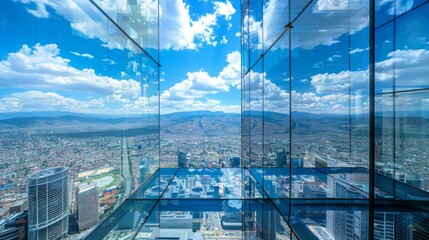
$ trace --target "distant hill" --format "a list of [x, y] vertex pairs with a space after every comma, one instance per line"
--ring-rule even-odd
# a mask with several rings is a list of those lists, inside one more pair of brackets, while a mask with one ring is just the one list
[[[189, 112], [180, 112], [161, 115], [159, 120], [158, 115], [147, 115], [144, 119], [142, 115], [117, 116], [119, 115], [95, 115], [64, 112], [9, 113], [4, 113], [0, 114], [0, 128], [11, 131], [15, 128], [25, 129], [26, 128], [42, 128], [47, 129], [62, 128], [62, 132], [68, 132], [66, 128], [77, 129], [82, 133], [92, 131], [123, 131], [120, 129], [141, 129], [156, 125], [160, 119], [161, 125], [161, 133], [166, 134], [193, 135], [213, 136], [228, 135], [239, 135], [241, 131], [241, 114], [237, 113], [231, 113], [204, 111], [191, 111]], [[367, 125], [368, 121], [367, 115], [355, 115], [350, 119], [346, 115], [324, 114], [316, 114], [297, 112], [293, 112], [291, 122], [293, 127], [312, 128], [324, 125], [326, 129], [349, 125], [349, 119], [355, 124]], [[281, 113], [249, 111], [244, 114], [250, 117], [250, 127], [253, 131], [260, 132], [264, 124], [267, 134], [284, 134], [289, 132], [289, 115]], [[410, 116], [398, 118], [410, 125], [422, 125], [427, 126], [429, 123], [429, 118], [415, 117]], [[392, 119], [384, 116], [383, 120], [384, 124], [394, 121]], [[375, 122], [382, 121], [378, 115]], [[151, 132], [156, 131], [152, 129]]]
[[241, 115], [234, 113], [213, 112], [207, 111], [197, 111], [193, 112], [184, 112], [161, 115], [161, 132], [167, 134], [197, 135], [213, 136], [222, 135], [239, 135], [241, 127]]

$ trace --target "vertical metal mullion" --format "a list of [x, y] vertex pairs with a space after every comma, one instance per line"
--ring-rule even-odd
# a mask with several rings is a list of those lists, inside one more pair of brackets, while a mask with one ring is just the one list
[[369, 186], [368, 227], [368, 239], [374, 239], [374, 218], [375, 210], [374, 206], [375, 200], [375, 158], [375, 0], [370, 0], [369, 13]]
[[[289, 205], [288, 216], [288, 224], [290, 223], [291, 213], [291, 203], [292, 189], [291, 191], [292, 183], [292, 159], [291, 161], [292, 153], [292, 42], [291, 44], [292, 38], [292, 25], [289, 24], [288, 37], [288, 47], [289, 59], [288, 63], [289, 73], [289, 197], [288, 201], [289, 199], [288, 207]], [[291, 0], [289, 0], [288, 22], [290, 23], [291, 21]], [[292, 233], [292, 228], [291, 230], [291, 235]]]

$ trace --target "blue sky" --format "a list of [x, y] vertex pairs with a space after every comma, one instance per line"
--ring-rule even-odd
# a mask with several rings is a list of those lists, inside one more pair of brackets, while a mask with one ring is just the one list
[[[111, 24], [84, 0], [16, 0], [0, 2], [0, 31], [1, 37], [0, 60], [0, 112], [64, 111], [69, 112], [123, 114], [156, 112], [157, 77], [156, 65], [146, 57]], [[181, 111], [205, 110], [231, 112], [240, 112], [240, 72], [241, 64], [240, 41], [240, 10], [239, 1], [223, 0], [160, 0], [160, 58], [156, 55], [157, 40], [151, 36], [158, 36], [157, 19], [157, 0], [138, 0], [138, 5], [127, 7], [126, 0], [110, 1], [96, 0], [108, 15], [124, 26], [131, 25], [128, 16], [132, 15], [145, 26], [127, 31], [162, 65], [160, 69], [161, 93], [161, 113]], [[294, 26], [292, 41], [292, 105], [296, 111], [319, 113], [323, 112], [348, 113], [350, 101], [352, 111], [359, 113], [367, 111], [368, 17], [364, 1], [350, 5], [344, 0], [320, 0], [314, 2]], [[378, 92], [392, 90], [393, 66], [395, 69], [397, 90], [427, 87], [426, 70], [420, 66], [429, 60], [427, 29], [424, 18], [428, 7], [420, 7], [411, 18], [404, 17], [397, 20], [396, 49], [392, 44], [393, 27], [388, 24], [380, 28], [377, 41]], [[250, 80], [254, 87], [251, 91], [253, 105], [256, 109], [264, 103], [266, 111], [288, 112], [287, 106], [289, 99], [288, 44], [285, 37], [273, 47], [265, 62], [265, 69], [253, 68]], [[263, 41], [267, 47], [283, 30], [285, 13], [280, 0], [265, 1], [263, 22], [258, 14], [244, 16], [250, 22], [249, 39], [254, 43], [252, 55], [258, 57], [262, 51]], [[379, 1], [377, 20], [378, 25], [417, 6], [418, 1], [399, 1], [395, 9], [392, 1]], [[403, 100], [403, 105], [427, 107], [427, 100], [415, 97]], [[300, 30], [309, 27], [317, 29], [310, 34]], [[265, 87], [265, 98], [259, 97], [262, 83]], [[388, 109], [392, 102], [381, 103]], [[352, 91], [352, 98], [348, 97], [349, 85]], [[347, 8], [350, 15], [342, 15]], [[343, 25], [341, 21], [351, 21]]]

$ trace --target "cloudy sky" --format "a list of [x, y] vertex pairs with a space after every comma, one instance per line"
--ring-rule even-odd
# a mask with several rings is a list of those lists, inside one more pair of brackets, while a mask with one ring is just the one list
[[[0, 112], [21, 112], [52, 111], [119, 114], [130, 113], [155, 113], [157, 104], [157, 84], [160, 83], [161, 113], [198, 110], [240, 112], [241, 63], [240, 42], [240, 10], [239, 1], [225, 0], [160, 0], [158, 30], [157, 0], [138, 0], [138, 5], [128, 5], [126, 0], [111, 1], [101, 0], [94, 1], [114, 20], [153, 58], [146, 57], [139, 47], [130, 41], [95, 8], [85, 0], [14, 0], [0, 2], [0, 31], [1, 37], [0, 60]], [[296, 111], [319, 113], [348, 113], [349, 108], [358, 113], [367, 111], [368, 65], [368, 22], [366, 1], [323, 0], [312, 3], [300, 19], [295, 24], [291, 41], [292, 76], [288, 70], [289, 44], [287, 37], [282, 38], [271, 50], [264, 63], [264, 68], [258, 66], [252, 70], [249, 80], [249, 94], [256, 97], [249, 100], [256, 110], [262, 103], [267, 111], [288, 112], [289, 93], [292, 93], [292, 105]], [[425, 6], [416, 9], [413, 18], [401, 17], [396, 23], [397, 38], [393, 39], [393, 24], [382, 25], [396, 14], [402, 14], [419, 5], [414, 1], [398, 1], [395, 8], [392, 0], [377, 1], [377, 23], [380, 27], [376, 45], [377, 92], [390, 92], [393, 88], [393, 74], [395, 74], [395, 90], [427, 88], [427, 68], [423, 67], [429, 60], [427, 26], [425, 14], [429, 7]], [[264, 49], [274, 42], [283, 30], [287, 16], [284, 0], [265, 1], [264, 8], [259, 11], [252, 11], [244, 20], [250, 24], [245, 31], [251, 44], [250, 59], [257, 59]], [[427, 108], [428, 100], [412, 96], [401, 99], [401, 103]], [[388, 109], [393, 103], [387, 98], [379, 98], [387, 100], [381, 104]], [[263, 85], [265, 97], [259, 97]], [[162, 66], [158, 74], [156, 61]], [[310, 35], [307, 28], [315, 29]], [[159, 46], [157, 39], [158, 33], [160, 37]], [[265, 19], [260, 18], [262, 11]]]

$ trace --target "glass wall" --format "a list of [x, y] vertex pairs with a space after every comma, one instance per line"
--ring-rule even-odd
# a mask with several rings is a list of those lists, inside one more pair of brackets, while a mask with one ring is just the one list
[[[129, 197], [134, 190], [159, 170], [159, 75], [158, 52], [158, 1], [152, 1], [152, 10], [140, 11], [141, 0], [122, 5], [104, 1], [65, 1], [60, 4], [55, 1], [0, 1], [0, 32], [1, 36], [0, 65], [0, 219], [14, 219], [33, 203], [27, 199], [27, 177], [32, 174], [56, 167], [68, 168], [68, 184], [69, 236], [79, 238], [86, 234], [97, 223], [102, 220]], [[82, 215], [89, 203], [98, 208], [92, 215]], [[96, 219], [91, 226], [82, 227], [86, 219]], [[50, 231], [49, 227], [33, 231]], [[95, 205], [87, 199], [94, 199]], [[40, 199], [44, 193], [38, 192]]]
[[[242, 100], [242, 140], [249, 139], [243, 146], [242, 153], [249, 153], [249, 163], [244, 166], [263, 187], [264, 191], [277, 207], [295, 232], [303, 239], [421, 239], [429, 235], [423, 228], [427, 214], [424, 208], [428, 197], [426, 183], [428, 111], [426, 101], [428, 96], [428, 81], [423, 77], [426, 71], [424, 62], [428, 41], [428, 1], [277, 1], [265, 0], [261, 5], [260, 1], [246, 1], [242, 5], [243, 22], [242, 51], [247, 57], [242, 57]], [[252, 157], [252, 150], [260, 143], [262, 138], [262, 158]], [[256, 72], [264, 78], [259, 80], [263, 84], [255, 84], [252, 77]], [[257, 116], [262, 118], [262, 127], [257, 128], [254, 120]], [[252, 37], [259, 36], [260, 45], [256, 45]], [[375, 113], [371, 119], [372, 105], [374, 100]], [[370, 42], [372, 33], [375, 37], [375, 42]], [[372, 53], [375, 57], [375, 62], [370, 62]], [[371, 64], [375, 65], [375, 71], [371, 71]], [[375, 84], [375, 90], [370, 89], [371, 84]], [[370, 147], [371, 141], [375, 142], [374, 148]]]

